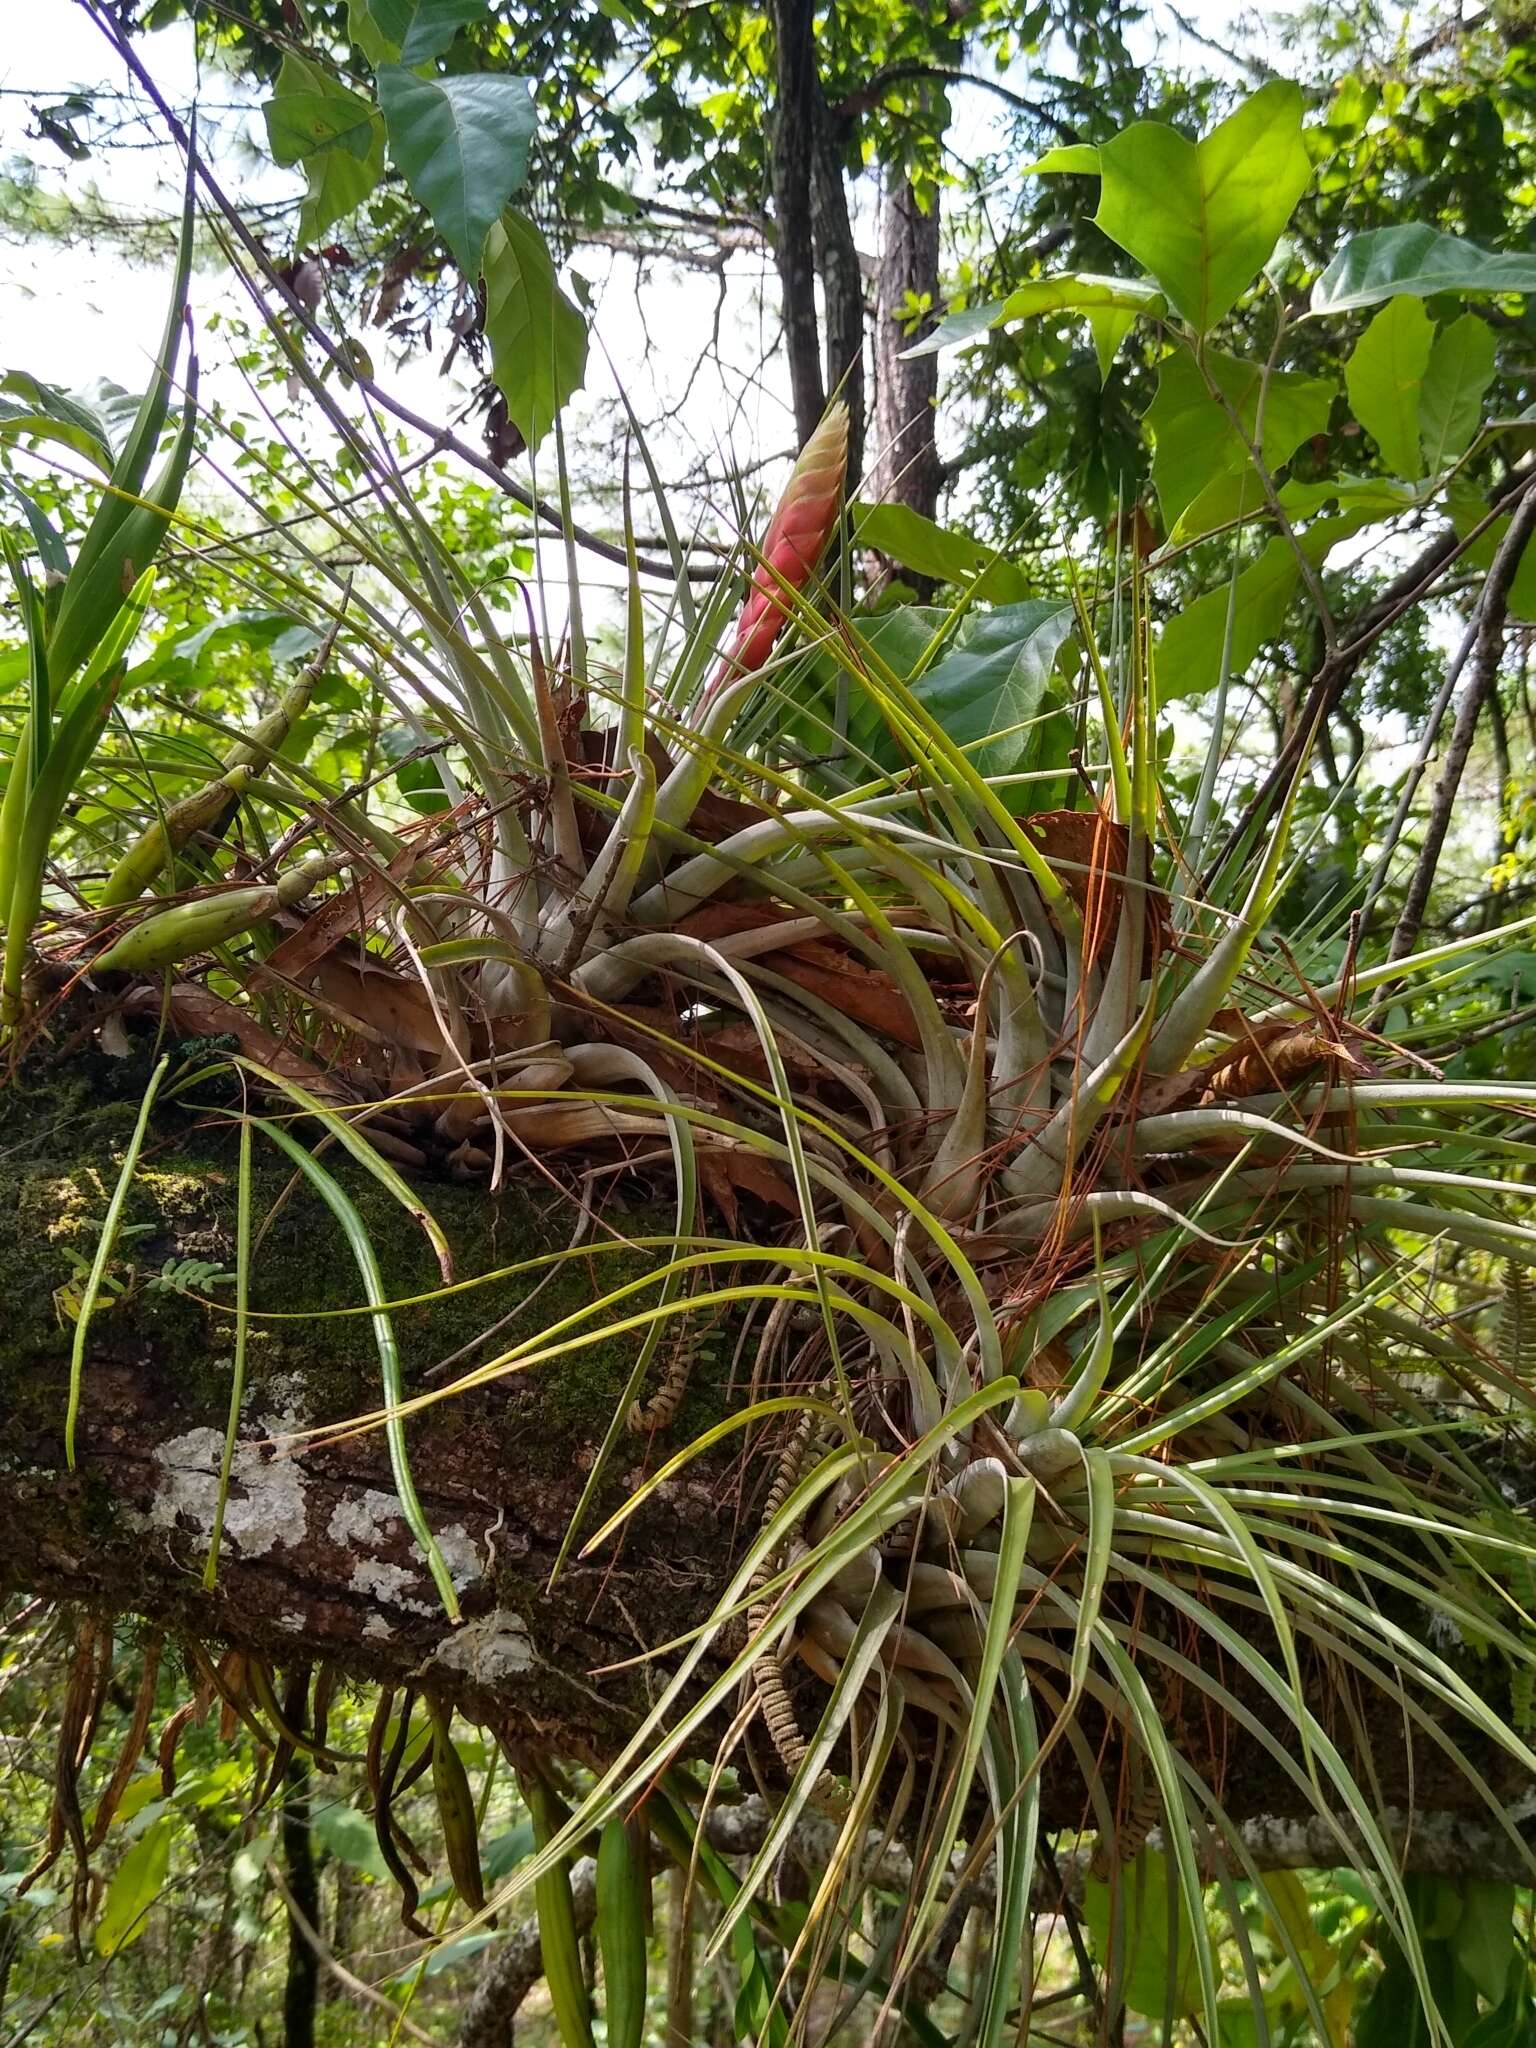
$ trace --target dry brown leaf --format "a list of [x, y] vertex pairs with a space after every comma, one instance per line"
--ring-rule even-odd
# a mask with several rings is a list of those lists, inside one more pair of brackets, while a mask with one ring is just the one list
[[1298, 1026], [1281, 1022], [1257, 1029], [1245, 1028], [1246, 1042], [1224, 1055], [1209, 1068], [1207, 1084], [1207, 1096], [1237, 1099], [1252, 1095], [1287, 1090], [1308, 1076], [1327, 1059], [1341, 1059], [1352, 1065], [1346, 1046], [1310, 1025]]
[[698, 1148], [697, 1163], [701, 1187], [720, 1211], [729, 1230], [735, 1231], [738, 1215], [737, 1190], [748, 1193], [790, 1215], [799, 1216], [800, 1208], [795, 1192], [773, 1163], [748, 1147], [735, 1145], [705, 1145]]
[[396, 855], [385, 869], [355, 872], [345, 888], [326, 900], [319, 909], [279, 943], [250, 982], [254, 989], [268, 976], [304, 983], [309, 977], [309, 970], [345, 939], [366, 930], [381, 905], [416, 867], [421, 857], [417, 849], [409, 846]]
[[[1059, 810], [1027, 816], [1022, 822], [1042, 854], [1055, 869], [1083, 917], [1090, 958], [1096, 961], [1112, 943], [1118, 927], [1128, 852], [1128, 829], [1094, 812]], [[1168, 901], [1163, 891], [1150, 889], [1146, 892], [1147, 918], [1143, 971], [1166, 946], [1170, 931]]]
[[306, 978], [337, 1009], [364, 1022], [389, 1043], [418, 1053], [442, 1055], [447, 1045], [425, 988], [416, 980], [408, 979], [349, 945], [347, 955], [334, 950], [318, 961]]
[[[340, 1077], [313, 1064], [306, 1056], [286, 1046], [238, 1006], [222, 998], [197, 982], [173, 982], [167, 999], [171, 1020], [177, 1032], [186, 1037], [234, 1037], [241, 1053], [288, 1080], [300, 1084], [324, 1102], [345, 1102], [353, 1098]], [[162, 999], [159, 988], [140, 987], [129, 994], [122, 1008], [132, 1015], [159, 1015]]]
[[[835, 942], [800, 938], [772, 957], [774, 970], [876, 1034], [886, 1036], [911, 1049], [921, 1049], [921, 1036], [908, 1002], [891, 977], [860, 962]], [[681, 922], [678, 931], [707, 941], [790, 921], [791, 913], [768, 901], [712, 902]]]

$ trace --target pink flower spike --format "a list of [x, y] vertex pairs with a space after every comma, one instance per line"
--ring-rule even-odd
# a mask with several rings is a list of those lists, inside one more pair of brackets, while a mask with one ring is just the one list
[[835, 527], [840, 510], [847, 463], [849, 422], [846, 404], [834, 402], [806, 444], [771, 519], [761, 547], [761, 557], [719, 680], [737, 679], [756, 671], [766, 661], [790, 616], [785, 586], [800, 592], [808, 582]]

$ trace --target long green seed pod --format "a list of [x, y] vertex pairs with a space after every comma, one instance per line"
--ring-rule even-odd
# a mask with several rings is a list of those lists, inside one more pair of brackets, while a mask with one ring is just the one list
[[199, 833], [207, 832], [218, 838], [226, 830], [252, 777], [252, 768], [242, 765], [183, 798], [145, 829], [123, 855], [107, 879], [98, 901], [107, 908], [135, 901], [148, 890], [165, 867], [170, 854], [180, 851]]
[[301, 899], [328, 866], [327, 857], [316, 854], [272, 884], [235, 888], [151, 915], [129, 930], [92, 963], [92, 972], [147, 972], [169, 967], [235, 937], [272, 916], [276, 910]]
[[[543, 1964], [563, 2048], [594, 2048], [587, 1987], [582, 1967], [567, 1862], [559, 1862], [535, 1880], [534, 1890]], [[519, 1773], [519, 1783], [530, 1814], [537, 1849], [542, 1849], [558, 1831], [559, 1818], [551, 1788], [536, 1772]]]
[[478, 1911], [486, 1904], [478, 1844], [478, 1819], [467, 1772], [451, 1738], [451, 1711], [432, 1701], [432, 1777], [450, 1873], [457, 1892], [467, 1905]]
[[601, 1830], [596, 1863], [596, 1929], [605, 1990], [607, 2048], [640, 2048], [645, 2026], [647, 1985], [645, 1911], [648, 1887], [642, 1851], [643, 1837], [636, 1826], [615, 1815]]
[[242, 767], [254, 769], [266, 766], [284, 744], [292, 727], [308, 708], [317, 681], [316, 664], [306, 668], [284, 693], [278, 707], [259, 723], [247, 738], [236, 743], [224, 757], [223, 765], [227, 771]]

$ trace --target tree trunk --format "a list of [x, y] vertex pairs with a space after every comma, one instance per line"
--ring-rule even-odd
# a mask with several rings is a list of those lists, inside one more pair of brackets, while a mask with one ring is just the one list
[[[293, 1903], [315, 1931], [319, 1931], [319, 1871], [315, 1865], [315, 1839], [309, 1830], [309, 1757], [299, 1750], [287, 1768], [283, 1790], [283, 1869]], [[319, 2004], [319, 1963], [294, 1914], [289, 1912], [289, 1958], [283, 1986], [283, 2048], [315, 2048], [315, 2010]], [[291, 1728], [305, 1734], [305, 1710], [309, 1696], [309, 1667], [302, 1664], [289, 1685], [289, 1695], [283, 1704]]]
[[[937, 196], [924, 212], [909, 180], [888, 172], [880, 213], [880, 243], [874, 337], [875, 386], [874, 449], [867, 492], [872, 501], [904, 504], [929, 519], [935, 518], [942, 476], [935, 439], [938, 358], [932, 355], [905, 361], [902, 353], [934, 327], [938, 300], [940, 220]], [[907, 325], [913, 302], [925, 302], [928, 310], [913, 328]]]
[[[855, 479], [861, 472], [864, 433], [863, 342], [863, 292], [834, 125], [817, 70], [813, 0], [773, 0], [776, 83], [771, 159], [776, 263], [780, 279], [787, 359], [798, 438], [803, 445], [823, 415], [830, 390], [839, 389], [848, 404], [850, 421], [849, 476]], [[826, 337], [824, 368], [817, 309], [817, 281], [823, 288]]]
[[[257, 1236], [247, 1383], [215, 1589], [202, 1590], [230, 1397], [233, 1333], [227, 1269], [234, 1261], [235, 1153], [223, 1130], [160, 1118], [144, 1151], [85, 1350], [75, 1470], [66, 1469], [63, 1438], [73, 1328], [67, 1309], [117, 1177], [136, 1102], [91, 1102], [94, 1086], [143, 1087], [139, 1063], [94, 1061], [39, 1090], [32, 1108], [13, 1097], [0, 1173], [0, 1263], [7, 1309], [0, 1332], [0, 1506], [9, 1534], [0, 1556], [0, 1593], [26, 1590], [154, 1619], [175, 1635], [254, 1648], [284, 1663], [332, 1658], [351, 1674], [426, 1685], [512, 1733], [536, 1731], [574, 1757], [608, 1751], [646, 1695], [638, 1670], [591, 1684], [585, 1675], [669, 1638], [706, 1614], [729, 1566], [719, 1536], [729, 1470], [704, 1461], [661, 1493], [593, 1563], [570, 1562], [549, 1589], [559, 1545], [634, 1358], [629, 1339], [607, 1342], [431, 1407], [405, 1427], [415, 1485], [458, 1590], [465, 1622], [451, 1627], [403, 1516], [379, 1431], [307, 1446], [301, 1434], [377, 1410], [381, 1390], [368, 1317], [356, 1315], [358, 1276], [338, 1227], [276, 1157], [258, 1158], [253, 1200]], [[643, 1269], [639, 1255], [587, 1259], [504, 1278], [394, 1314], [409, 1393], [430, 1388], [432, 1364], [459, 1351], [518, 1310], [541, 1276], [547, 1284], [501, 1342], [536, 1331]], [[484, 1189], [434, 1185], [425, 1196], [452, 1245], [459, 1278], [505, 1269], [567, 1243], [574, 1211], [538, 1181], [494, 1199]], [[442, 1294], [437, 1262], [414, 1222], [374, 1180], [331, 1158], [368, 1227], [393, 1298]], [[587, 1533], [660, 1461], [727, 1406], [704, 1361], [667, 1435], [623, 1437]], [[191, 1258], [227, 1271], [188, 1294], [167, 1286], [162, 1269]], [[661, 1222], [641, 1209], [624, 1220], [640, 1234]]]
[[[7, 1304], [0, 1340], [0, 1595], [25, 1591], [146, 1618], [182, 1640], [251, 1649], [284, 1668], [330, 1658], [343, 1674], [428, 1690], [499, 1732], [583, 1762], [609, 1757], [646, 1707], [659, 1667], [612, 1668], [686, 1632], [710, 1612], [758, 1515], [771, 1459], [736, 1435], [653, 1493], [616, 1539], [551, 1576], [572, 1513], [634, 1361], [630, 1336], [616, 1336], [426, 1407], [405, 1425], [415, 1487], [457, 1586], [465, 1620], [450, 1626], [402, 1514], [380, 1432], [312, 1437], [378, 1407], [378, 1366], [351, 1256], [329, 1212], [271, 1155], [260, 1159], [252, 1191], [257, 1240], [246, 1392], [214, 1590], [202, 1588], [230, 1395], [232, 1317], [225, 1306], [236, 1202], [235, 1149], [218, 1105], [158, 1117], [140, 1160], [85, 1348], [75, 1469], [62, 1447], [73, 1334], [69, 1298], [118, 1178], [146, 1064], [91, 1058], [30, 1083], [30, 1100], [12, 1099], [0, 1169], [0, 1264]], [[379, 1183], [333, 1152], [326, 1163], [348, 1190], [376, 1247], [412, 1394], [445, 1384], [434, 1363], [469, 1364], [568, 1315], [606, 1320], [596, 1302], [643, 1269], [643, 1253], [605, 1250], [541, 1267], [527, 1264], [570, 1241], [572, 1204], [532, 1172], [494, 1197], [483, 1188], [437, 1183], [423, 1191], [454, 1251], [458, 1279], [485, 1281], [444, 1296], [435, 1259], [415, 1221]], [[1382, 1797], [1404, 1808], [1480, 1811], [1472, 1785], [1436, 1748], [1405, 1754], [1402, 1717], [1384, 1693], [1341, 1720], [1332, 1679], [1322, 1673], [1317, 1707], [1348, 1754], [1358, 1732]], [[666, 1457], [742, 1404], [723, 1359], [703, 1358], [665, 1435], [623, 1437], [588, 1524], [588, 1534]], [[1233, 1724], [1219, 1738], [1220, 1794], [1235, 1819], [1299, 1808], [1266, 1752]], [[1046, 1826], [1078, 1825], [1083, 1791], [1065, 1743], [1044, 1784]], [[1462, 1751], [1511, 1804], [1531, 1788], [1471, 1728], [1455, 1729]], [[630, 1238], [666, 1229], [666, 1217], [638, 1204], [619, 1220]], [[203, 1262], [195, 1293], [177, 1290], [173, 1275], [190, 1259]], [[720, 1728], [703, 1727], [691, 1752], [711, 1754]]]

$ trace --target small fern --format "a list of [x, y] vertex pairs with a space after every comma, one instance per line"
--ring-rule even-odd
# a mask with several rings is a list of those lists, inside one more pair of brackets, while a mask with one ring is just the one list
[[208, 1293], [218, 1286], [231, 1284], [236, 1276], [216, 1260], [205, 1260], [192, 1257], [178, 1258], [173, 1255], [167, 1259], [161, 1271], [146, 1282], [146, 1292], [151, 1293], [184, 1295]]

